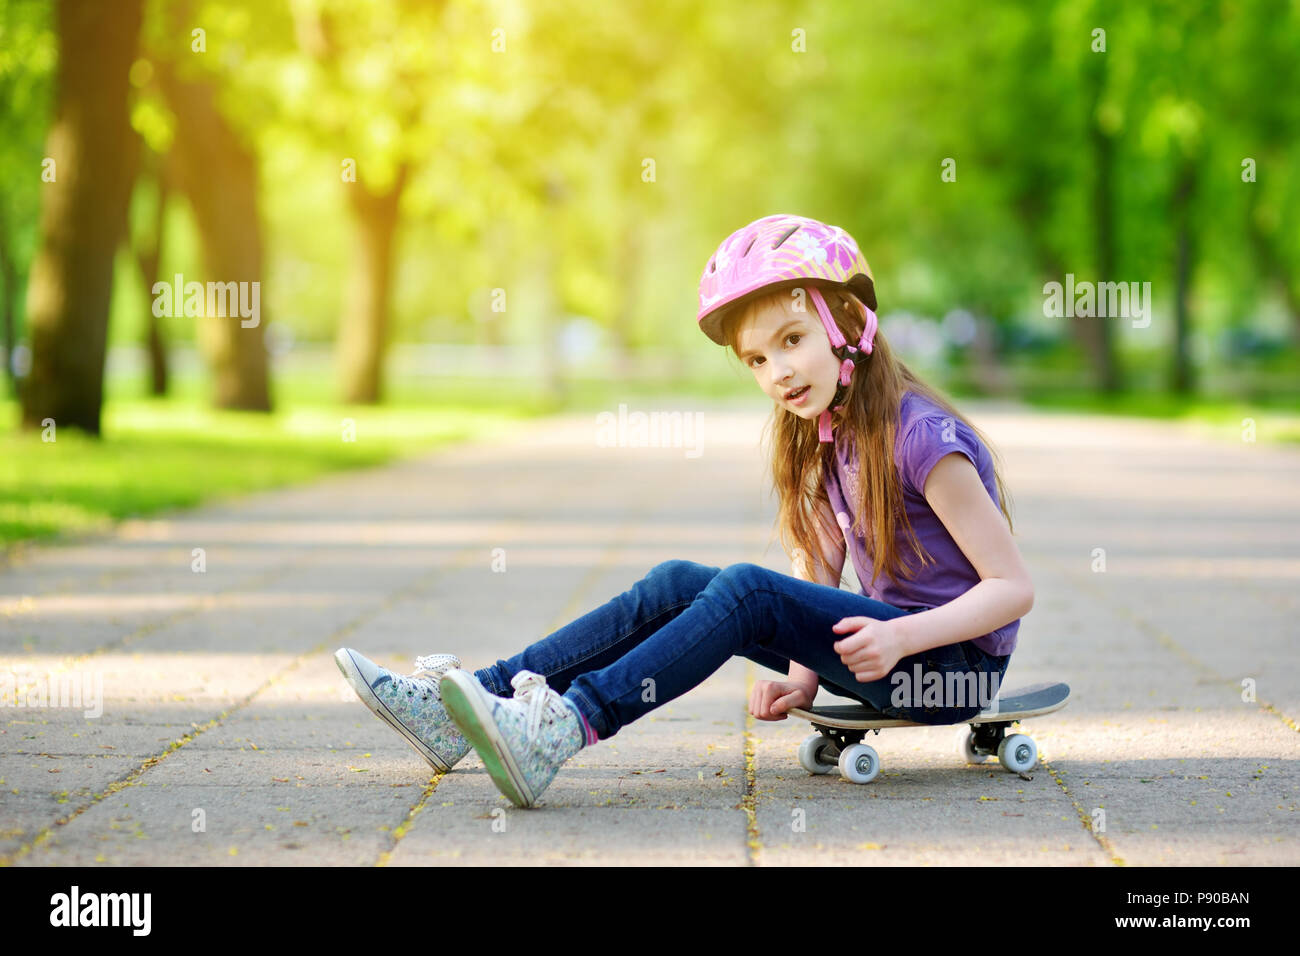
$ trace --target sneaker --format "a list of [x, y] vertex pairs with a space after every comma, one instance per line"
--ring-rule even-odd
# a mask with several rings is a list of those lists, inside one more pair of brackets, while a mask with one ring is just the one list
[[456, 668], [446, 672], [439, 683], [446, 708], [458, 726], [470, 740], [499, 790], [518, 807], [533, 807], [562, 764], [581, 749], [586, 739], [581, 718], [538, 674], [521, 670], [511, 681], [515, 691], [513, 700], [490, 694], [471, 673]]
[[451, 654], [426, 655], [416, 660], [414, 674], [402, 676], [377, 665], [352, 649], [340, 648], [334, 656], [338, 667], [362, 701], [378, 717], [394, 729], [437, 771], [447, 772], [470, 750], [470, 744], [450, 718], [442, 702], [438, 681], [444, 671], [460, 667], [460, 660]]

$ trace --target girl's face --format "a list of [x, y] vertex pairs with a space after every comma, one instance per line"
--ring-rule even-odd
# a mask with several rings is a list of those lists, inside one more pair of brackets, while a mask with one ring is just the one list
[[[792, 309], [792, 295], [784, 293], [756, 303], [752, 312], [736, 333], [737, 352], [742, 362], [752, 371], [759, 386], [782, 407], [802, 418], [812, 420], [828, 407], [837, 389], [841, 361], [832, 353], [829, 339], [819, 317], [810, 304], [807, 312], [797, 312]], [[792, 402], [789, 392], [806, 387], [806, 394], [796, 394]]]

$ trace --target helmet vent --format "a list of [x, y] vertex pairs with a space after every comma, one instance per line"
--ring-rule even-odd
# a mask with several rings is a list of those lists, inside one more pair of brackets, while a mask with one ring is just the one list
[[711, 274], [715, 271], [716, 263], [716, 259], [711, 259], [708, 265], [708, 270]]
[[779, 247], [795, 232], [801, 227], [796, 225], [786, 232], [773, 244], [772, 249], [775, 249]]
[[748, 255], [749, 252], [756, 241], [757, 237], [758, 236], [754, 236], [741, 254], [742, 258]]

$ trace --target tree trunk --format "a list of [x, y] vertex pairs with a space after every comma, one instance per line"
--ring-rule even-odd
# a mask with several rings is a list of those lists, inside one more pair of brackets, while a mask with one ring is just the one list
[[643, 262], [643, 237], [640, 225], [634, 222], [626, 222], [622, 233], [616, 274], [624, 278], [619, 284], [620, 299], [616, 309], [611, 329], [612, 349], [612, 367], [617, 377], [624, 378], [631, 374], [633, 364], [631, 347], [634, 303], [638, 301]]
[[389, 313], [394, 242], [400, 199], [409, 173], [405, 163], [399, 169], [391, 187], [384, 193], [373, 193], [360, 181], [345, 184], [356, 227], [354, 265], [345, 312], [341, 319], [338, 341], [338, 358], [344, 402], [374, 404], [382, 401], [384, 363], [389, 333]]
[[542, 364], [541, 382], [543, 399], [547, 404], [558, 405], [565, 401], [567, 393], [566, 371], [559, 347], [560, 327], [558, 285], [559, 271], [558, 254], [554, 243], [544, 243], [541, 253], [539, 283], [537, 290], [542, 340], [541, 346]]
[[491, 274], [498, 278], [474, 293], [471, 307], [475, 317], [478, 343], [496, 349], [504, 347], [507, 342], [505, 320], [508, 313], [492, 311], [494, 305], [493, 288], [510, 285], [501, 273], [507, 263], [514, 262], [507, 222], [500, 217], [495, 217], [484, 225], [480, 244], [491, 266]]
[[157, 195], [151, 232], [140, 238], [133, 251], [139, 270], [146, 302], [150, 303], [145, 315], [145, 346], [149, 364], [151, 395], [160, 397], [167, 395], [168, 385], [167, 353], [159, 317], [155, 316], [152, 307], [154, 283], [160, 280], [159, 271], [166, 206], [169, 193], [165, 159], [153, 153], [142, 143], [141, 148], [145, 166], [157, 185]]
[[125, 229], [136, 141], [128, 122], [128, 71], [136, 53], [142, 15], [142, 1], [60, 0], [56, 14], [59, 45], [55, 118], [47, 140], [47, 156], [54, 161], [55, 182], [45, 182], [38, 248], [29, 274], [28, 305], [33, 366], [23, 389], [22, 427], [41, 428], [44, 419], [53, 419], [58, 426], [74, 426], [96, 436], [100, 435], [104, 364], [115, 253]]
[[[203, 246], [208, 282], [256, 284], [259, 307], [257, 316], [205, 315], [201, 319], [199, 340], [209, 364], [214, 382], [213, 404], [218, 408], [271, 411], [267, 355], [264, 342], [265, 298], [261, 293], [263, 250], [257, 191], [256, 159], [215, 106], [213, 84], [180, 80], [169, 63], [159, 62], [157, 66], [160, 85], [177, 121], [173, 152], [176, 183], [191, 203]], [[173, 303], [175, 315], [185, 314], [179, 303]]]
[[0, 203], [0, 327], [3, 337], [4, 370], [10, 395], [18, 397], [17, 383], [13, 369], [13, 354], [16, 336], [17, 267], [8, 242], [8, 224], [3, 203]]
[[[1094, 172], [1093, 187], [1093, 202], [1096, 282], [1119, 281], [1114, 274], [1117, 257], [1115, 252], [1114, 137], [1102, 127], [1098, 114], [1105, 88], [1107, 55], [1093, 55], [1088, 75], [1089, 138]], [[1112, 324], [1116, 317], [1094, 316], [1076, 316], [1073, 325], [1075, 336], [1083, 347], [1091, 365], [1095, 387], [1102, 393], [1115, 393], [1122, 388], [1121, 374], [1115, 355]]]
[[1245, 218], [1248, 236], [1265, 283], [1272, 282], [1278, 283], [1290, 321], [1289, 327], [1293, 346], [1300, 350], [1300, 290], [1278, 249], [1275, 229], [1266, 229], [1257, 216], [1259, 186], [1251, 186], [1251, 200]]
[[[538, 266], [540, 271], [539, 284], [537, 289], [541, 334], [542, 378], [541, 382], [543, 402], [554, 405], [562, 404], [567, 399], [567, 382], [559, 347], [560, 321], [559, 277], [560, 259], [557, 242], [546, 242], [541, 244]], [[555, 224], [555, 235], [563, 235], [561, 221], [569, 195], [568, 188], [559, 174], [548, 172], [541, 184], [547, 219]]]
[[1190, 318], [1188, 300], [1189, 290], [1196, 254], [1190, 219], [1192, 200], [1197, 186], [1197, 171], [1194, 159], [1188, 158], [1183, 160], [1173, 198], [1171, 213], [1171, 220], [1176, 229], [1175, 294], [1175, 324], [1170, 388], [1177, 394], [1189, 394], [1195, 390], [1194, 371], [1189, 358]]
[[1013, 395], [1014, 391], [1009, 375], [1001, 360], [996, 343], [996, 326], [994, 320], [981, 315], [975, 318], [975, 336], [970, 346], [976, 379], [979, 387], [984, 394], [1001, 398]]
[[[1093, 151], [1096, 176], [1094, 183], [1095, 251], [1098, 274], [1096, 282], [1119, 281], [1115, 274], [1116, 265], [1114, 211], [1115, 203], [1113, 180], [1114, 164], [1114, 138], [1100, 129], [1094, 123], [1092, 129]], [[1084, 343], [1092, 362], [1097, 388], [1104, 393], [1115, 393], [1122, 389], [1121, 375], [1115, 354], [1113, 328], [1116, 317], [1095, 315], [1076, 319]]]

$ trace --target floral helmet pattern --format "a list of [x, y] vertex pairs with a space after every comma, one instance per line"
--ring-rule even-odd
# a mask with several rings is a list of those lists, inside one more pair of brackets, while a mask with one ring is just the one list
[[[842, 360], [838, 389], [829, 406], [818, 418], [819, 441], [832, 442], [831, 411], [840, 409], [855, 365], [864, 363], [871, 351], [878, 326], [874, 282], [870, 269], [852, 237], [843, 229], [808, 218], [791, 215], [770, 215], [748, 224], [726, 238], [706, 265], [699, 286], [698, 326], [716, 344], [727, 345], [720, 330], [727, 311], [761, 294], [783, 288], [806, 287], [828, 334], [834, 354]], [[820, 286], [851, 291], [865, 306], [866, 322], [858, 347], [850, 346], [830, 316]]]

